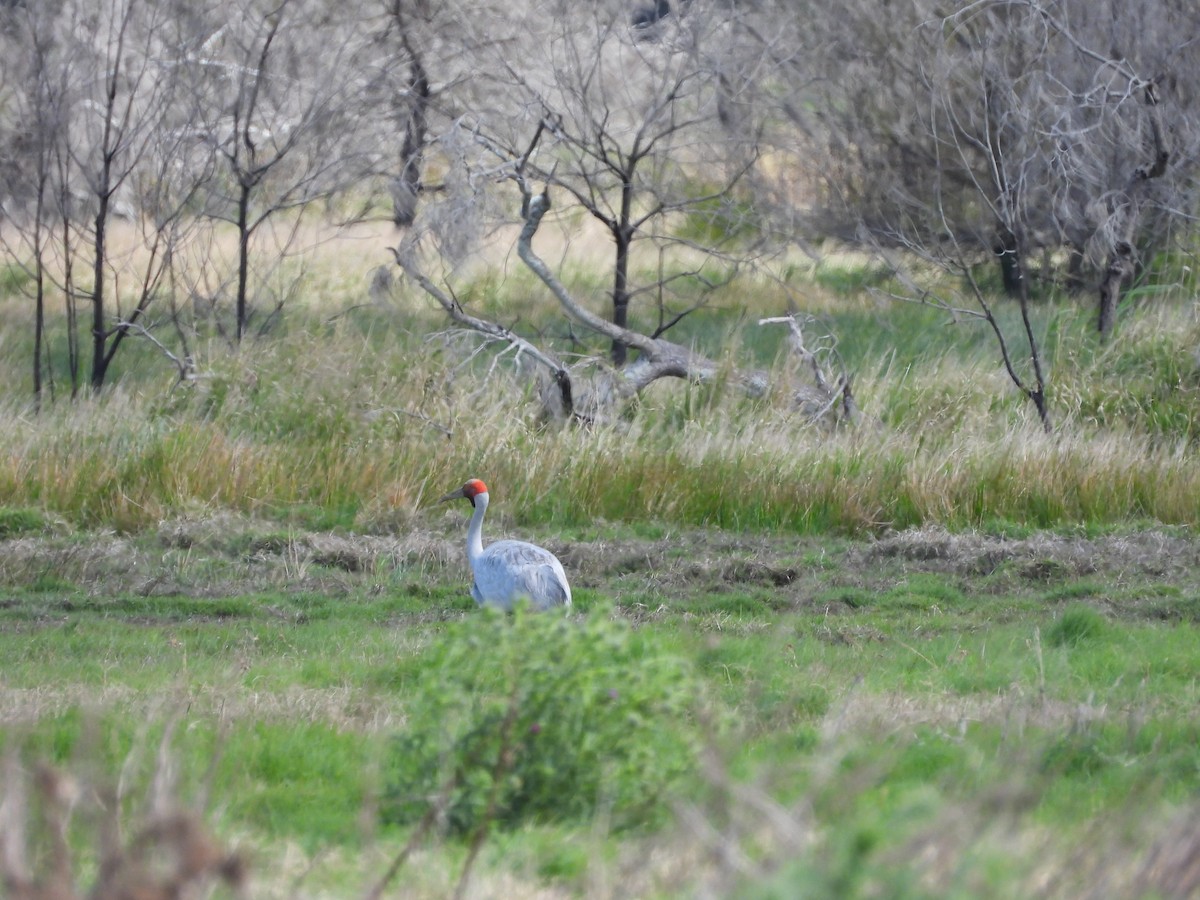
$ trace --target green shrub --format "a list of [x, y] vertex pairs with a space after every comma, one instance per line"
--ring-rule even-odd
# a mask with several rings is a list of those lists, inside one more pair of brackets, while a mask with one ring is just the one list
[[48, 527], [47, 519], [41, 511], [22, 507], [0, 507], [0, 540], [27, 534], [45, 531]]
[[1074, 605], [1067, 608], [1047, 632], [1047, 638], [1050, 646], [1074, 646], [1084, 641], [1101, 636], [1107, 629], [1107, 622], [1103, 615], [1090, 607], [1083, 605]]
[[446, 632], [415, 685], [406, 728], [392, 743], [382, 815], [386, 822], [407, 823], [421, 818], [434, 803], [450, 832], [468, 833], [489, 821], [508, 826], [527, 821], [539, 822], [587, 819], [602, 808], [615, 828], [646, 824], [662, 811], [666, 793], [692, 766], [697, 743], [694, 719], [698, 683], [682, 662], [659, 643], [662, 637], [634, 630], [600, 612], [581, 619], [519, 611], [513, 615], [489, 614], [474, 616]]

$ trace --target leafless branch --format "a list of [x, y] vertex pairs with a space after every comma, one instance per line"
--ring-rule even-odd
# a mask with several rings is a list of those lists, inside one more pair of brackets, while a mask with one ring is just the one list
[[189, 383], [195, 381], [198, 376], [196, 369], [195, 361], [190, 355], [181, 357], [174, 353], [149, 330], [138, 322], [121, 320], [116, 323], [114, 330], [122, 333], [137, 335], [147, 340], [157, 348], [176, 368], [178, 372], [178, 381], [182, 383]]

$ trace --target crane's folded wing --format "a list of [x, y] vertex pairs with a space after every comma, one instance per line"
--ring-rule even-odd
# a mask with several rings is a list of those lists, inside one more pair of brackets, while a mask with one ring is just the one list
[[478, 604], [497, 606], [508, 609], [520, 598], [530, 599], [535, 607], [542, 608], [571, 604], [570, 588], [560, 562], [547, 550], [521, 541], [503, 540], [489, 545], [474, 566], [475, 584], [472, 593]]

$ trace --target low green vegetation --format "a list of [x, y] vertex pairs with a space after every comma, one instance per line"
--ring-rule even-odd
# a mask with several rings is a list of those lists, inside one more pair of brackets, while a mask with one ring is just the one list
[[[748, 400], [727, 386], [656, 385], [613, 422], [587, 429], [545, 423], [528, 374], [452, 335], [426, 340], [443, 322], [421, 308], [296, 309], [282, 330], [233, 354], [211, 346], [195, 384], [177, 384], [149, 350], [104, 394], [31, 407], [10, 396], [0, 416], [0, 740], [6, 760], [0, 831], [27, 841], [31, 869], [53, 874], [55, 810], [77, 796], [67, 842], [82, 884], [98, 866], [107, 815], [133, 836], [165, 808], [192, 810], [228, 858], [206, 870], [228, 887], [248, 872], [254, 896], [363, 896], [376, 884], [416, 896], [557, 894], [591, 896], [1186, 896], [1188, 869], [1160, 863], [1185, 858], [1200, 785], [1200, 595], [1197, 318], [1189, 300], [1157, 296], [1102, 346], [1090, 334], [1087, 312], [1053, 299], [1034, 307], [1049, 366], [1056, 431], [1047, 435], [1000, 369], [989, 332], [920, 307], [884, 305], [866, 293], [887, 274], [855, 266], [797, 274], [816, 318], [838, 337], [865, 419], [859, 428], [828, 433], [795, 414], [790, 391], [803, 376], [777, 334], [747, 323], [787, 307], [775, 284], [750, 301], [715, 292], [712, 309], [687, 318], [675, 338], [770, 369], [777, 390]], [[560, 554], [571, 578], [577, 605], [569, 616], [491, 616], [474, 609], [465, 588], [464, 511], [427, 503], [471, 474], [487, 479], [494, 499], [485, 536], [527, 535]], [[471, 294], [483, 306], [555, 325], [555, 317], [503, 280]], [[0, 359], [14, 385], [26, 378], [22, 348]]]
[[412, 824], [436, 808], [451, 831], [469, 834], [491, 823], [511, 827], [524, 823], [589, 822], [602, 806], [613, 828], [642, 826], [662, 819], [670, 791], [694, 768], [700, 739], [693, 719], [703, 707], [701, 685], [657, 631], [635, 631], [603, 612], [574, 620], [520, 613], [508, 621], [500, 614], [478, 616], [445, 630], [413, 686], [406, 725], [389, 751], [383, 821]]
[[[77, 536], [0, 544], [6, 599], [0, 612], [2, 748], [30, 767], [42, 761], [92, 782], [100, 795], [120, 785], [132, 824], [161, 785], [165, 765], [174, 803], [201, 810], [219, 840], [251, 862], [256, 896], [283, 896], [293, 889], [357, 897], [400, 860], [398, 883], [419, 896], [444, 896], [465, 876], [482, 892], [546, 889], [589, 895], [599, 879], [630, 895], [671, 896], [709, 889], [749, 896], [1038, 896], [1048, 876], [1067, 894], [1118, 884], [1135, 896], [1166, 893], [1150, 859], [1200, 793], [1199, 554], [1193, 537], [1167, 530], [1015, 538], [931, 530], [871, 541], [679, 532], [647, 537], [617, 528], [562, 550], [578, 586], [579, 610], [570, 615], [492, 615], [471, 609], [459, 550], [461, 519], [452, 512], [427, 525], [418, 539], [333, 538], [297, 529], [274, 538], [251, 520], [167, 525], [151, 535], [89, 539], [92, 556], [77, 584], [22, 589], [18, 557], [72, 571]], [[87, 813], [72, 834], [77, 861], [87, 872], [98, 845]], [[31, 840], [47, 799], [31, 784], [25, 807], [5, 807], [28, 813]], [[174, 553], [183, 542], [191, 556], [184, 567]]]

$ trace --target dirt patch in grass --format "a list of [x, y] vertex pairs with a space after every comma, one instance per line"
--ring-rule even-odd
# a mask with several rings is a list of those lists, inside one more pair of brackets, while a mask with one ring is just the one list
[[1200, 593], [1200, 539], [1170, 530], [1147, 530], [1093, 537], [1041, 533], [1017, 539], [974, 532], [956, 533], [939, 528], [920, 528], [870, 540], [696, 531], [656, 540], [611, 540], [573, 544], [560, 555], [576, 583], [592, 587], [618, 600], [651, 605], [656, 597], [668, 605], [700, 595], [732, 591], [758, 591], [773, 598], [769, 606], [807, 607], [833, 592], [885, 592], [917, 577], [934, 576], [969, 596], [1005, 594], [1020, 597], [1103, 595], [1112, 612], [1138, 614], [1155, 605], [1146, 600], [1179, 597], [1186, 608], [1186, 598]]
[[[1041, 533], [1022, 538], [924, 528], [863, 540], [707, 530], [681, 531], [662, 538], [604, 538], [567, 542], [549, 535], [521, 535], [542, 543], [560, 556], [575, 587], [612, 600], [636, 617], [652, 617], [657, 609], [677, 610], [697, 598], [737, 592], [762, 601], [764, 612], [829, 606], [830, 599], [884, 592], [926, 575], [967, 596], [1101, 598], [1109, 613], [1165, 617], [1175, 609], [1200, 611], [1200, 539], [1171, 529], [1150, 529], [1096, 537]], [[389, 535], [338, 534], [281, 528], [277, 524], [225, 515], [165, 522], [155, 532], [132, 536], [107, 533], [23, 536], [0, 542], [0, 586], [23, 594], [215, 598], [271, 591], [327, 595], [410, 593], [440, 607], [469, 582], [462, 535], [455, 529], [426, 527]]]
[[80, 708], [91, 714], [102, 715], [111, 710], [120, 710], [148, 720], [166, 719], [176, 709], [186, 709], [191, 718], [252, 722], [322, 722], [342, 729], [369, 734], [392, 732], [404, 718], [403, 704], [398, 698], [388, 704], [378, 693], [369, 693], [347, 686], [332, 688], [310, 688], [292, 686], [282, 691], [266, 691], [240, 684], [220, 686], [203, 685], [189, 691], [183, 689], [145, 692], [120, 684], [93, 685], [59, 684], [36, 688], [0, 687], [0, 719], [9, 729], [64, 715]]
[[1194, 574], [1200, 569], [1200, 543], [1194, 537], [1154, 530], [1091, 538], [1042, 533], [1026, 538], [1014, 539], [978, 533], [953, 533], [940, 528], [923, 528], [908, 531], [879, 540], [865, 549], [865, 561], [896, 560], [921, 570], [951, 573], [966, 576], [991, 574], [1005, 564], [1014, 565], [1023, 577], [1033, 580], [1048, 580], [1060, 575], [1099, 575], [1118, 578], [1133, 575], [1158, 577]]

